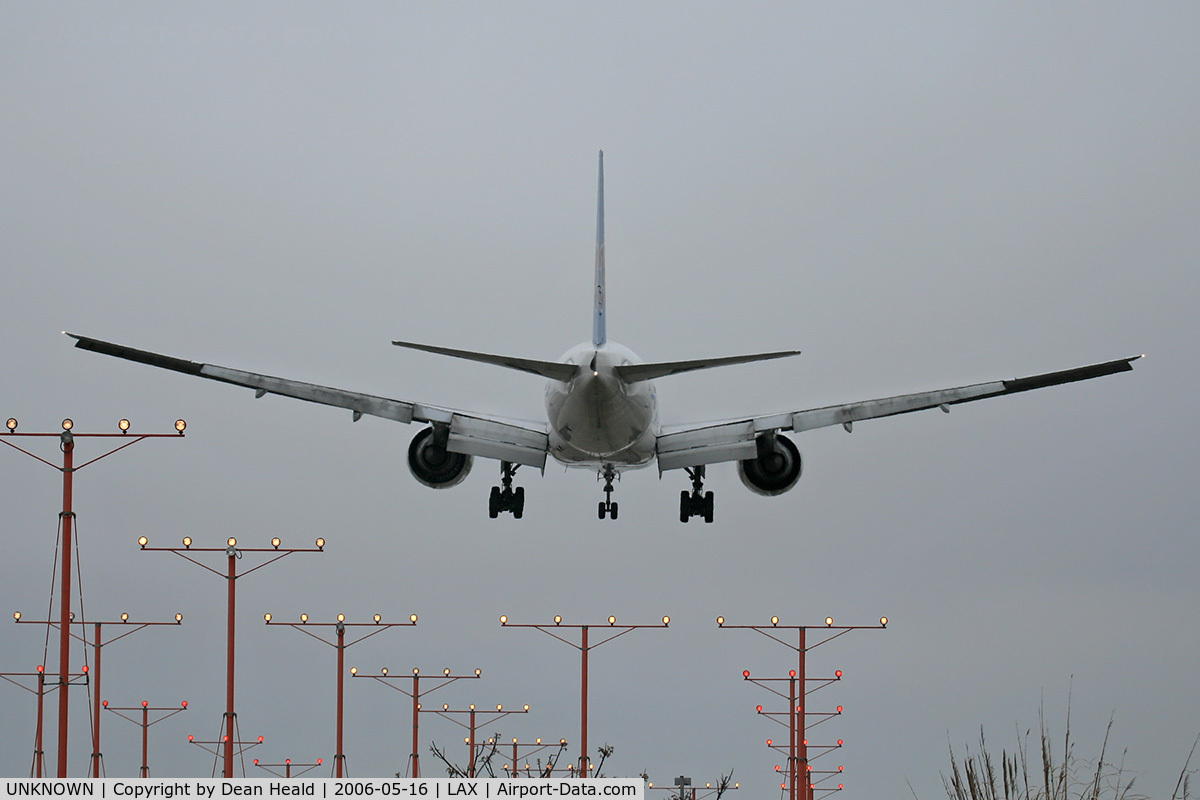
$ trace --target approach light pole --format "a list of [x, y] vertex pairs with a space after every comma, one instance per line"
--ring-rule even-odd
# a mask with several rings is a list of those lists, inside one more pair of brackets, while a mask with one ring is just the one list
[[[767, 739], [767, 747], [787, 753], [787, 769], [776, 768], [786, 776], [785, 786], [790, 800], [813, 800], [814, 788], [807, 729], [842, 713], [843, 708], [839, 705], [835, 712], [812, 713], [807, 708], [807, 696], [841, 679], [841, 670], [836, 671], [834, 677], [809, 677], [806, 671], [806, 656], [809, 651], [855, 630], [881, 630], [886, 628], [888, 617], [881, 617], [878, 625], [836, 626], [832, 617], [826, 617], [823, 626], [780, 625], [779, 616], [773, 616], [769, 625], [726, 625], [724, 616], [718, 616], [716, 621], [719, 628], [753, 630], [797, 653], [797, 668], [783, 678], [752, 678], [749, 670], [742, 671], [743, 680], [760, 686], [788, 701], [786, 712], [767, 712], [759, 705], [756, 712], [788, 728], [789, 737], [786, 749], [775, 745], [773, 739]], [[810, 628], [819, 636], [824, 632], [830, 632], [813, 644], [807, 637]], [[843, 742], [839, 739], [837, 745], [822, 748], [815, 758], [841, 746]], [[787, 692], [773, 688], [776, 682], [787, 682]], [[796, 645], [784, 637], [784, 632], [795, 632]], [[818, 722], [807, 724], [808, 717], [819, 717]], [[781, 722], [779, 717], [786, 717], [787, 722]]]
[[674, 779], [673, 786], [657, 786], [652, 782], [648, 783], [647, 788], [652, 790], [675, 791], [674, 800], [703, 800], [709, 797], [720, 797], [727, 791], [740, 789], [740, 783], [729, 784], [727, 778], [723, 778], [715, 785], [711, 782], [706, 782], [702, 791], [693, 785], [689, 777], [681, 775]]
[[[564, 625], [562, 615], [556, 615], [552, 624], [509, 624], [507, 615], [501, 615], [499, 619], [502, 627], [536, 629], [580, 651], [581, 655], [580, 749], [578, 777], [587, 778], [591, 766], [588, 745], [588, 702], [589, 654], [591, 650], [637, 629], [650, 628], [669, 628], [670, 616], [663, 616], [660, 624], [617, 625], [615, 616], [608, 616], [607, 625]], [[578, 644], [565, 638], [556, 631], [566, 629], [580, 631], [580, 643]], [[597, 628], [609, 634], [597, 642], [590, 642], [589, 633], [590, 628]]]
[[[62, 473], [62, 510], [60, 514], [61, 539], [59, 641], [58, 686], [62, 688], [58, 700], [58, 735], [57, 778], [67, 778], [69, 686], [70, 660], [71, 584], [74, 547], [72, 541], [72, 531], [75, 515], [73, 508], [73, 477], [76, 472], [108, 456], [149, 438], [178, 438], [184, 435], [186, 423], [182, 418], [175, 422], [175, 434], [129, 434], [131, 425], [128, 419], [121, 419], [118, 424], [119, 434], [74, 432], [74, 421], [69, 418], [63, 419], [60, 433], [17, 433], [18, 420], [10, 416], [6, 421], [7, 434], [0, 434], [0, 442]], [[112, 438], [125, 439], [124, 443], [77, 466], [74, 462], [75, 438]], [[63, 456], [61, 467], [13, 443], [15, 437], [57, 438]]]
[[[266, 624], [293, 628], [327, 645], [334, 647], [337, 651], [336, 690], [336, 723], [335, 778], [342, 778], [345, 758], [343, 743], [344, 695], [344, 650], [387, 629], [404, 626], [413, 626], [417, 625], [418, 616], [414, 613], [405, 622], [384, 623], [380, 614], [375, 614], [371, 623], [354, 623], [346, 622], [345, 614], [338, 614], [336, 622], [328, 623], [309, 622], [308, 614], [300, 614], [300, 622], [283, 622], [273, 620], [272, 614], [268, 613], [263, 616]], [[346, 643], [345, 636], [346, 628], [370, 628], [371, 630]], [[320, 629], [329, 627], [335, 628], [335, 641], [330, 641], [310, 629]]]
[[[0, 672], [0, 678], [24, 690], [36, 695], [36, 720], [33, 762], [31, 766], [30, 777], [40, 779], [44, 777], [43, 725], [44, 719], [44, 699], [46, 694], [60, 689], [60, 685], [56, 683], [46, 690], [45, 667], [39, 664], [34, 672], [30, 673], [14, 672]], [[36, 683], [33, 689], [18, 680], [18, 678], [34, 678]], [[85, 666], [80, 674], [68, 677], [86, 680], [89, 669]]]
[[[142, 730], [142, 764], [140, 769], [139, 778], [150, 778], [150, 770], [148, 764], [148, 727], [187, 710], [188, 703], [185, 699], [179, 706], [167, 707], [150, 707], [148, 701], [142, 700], [140, 707], [114, 707], [109, 705], [107, 701], [103, 701], [102, 706], [107, 710], [115, 713], [122, 718], [140, 726]], [[137, 712], [140, 711], [140, 721], [123, 712]], [[151, 720], [149, 716], [151, 712], [156, 712], [156, 718]]]
[[[235, 537], [228, 537], [226, 547], [192, 548], [192, 537], [185, 536], [182, 540], [182, 547], [150, 547], [148, 537], [142, 536], [137, 541], [143, 551], [170, 552], [197, 566], [227, 580], [227, 649], [226, 672], [226, 708], [224, 719], [225, 732], [222, 739], [223, 763], [222, 778], [233, 778], [235, 745], [240, 745], [236, 737], [235, 680], [236, 584], [237, 580], [295, 553], [322, 553], [325, 542], [324, 538], [316, 538], [314, 548], [283, 548], [279, 537], [272, 538], [270, 548], [239, 548]], [[225, 553], [227, 561], [227, 571], [223, 573], [189, 555], [197, 553]], [[239, 574], [237, 570], [237, 561], [247, 554], [255, 554], [265, 558], [261, 563]]]
[[[94, 638], [89, 640], [85, 633], [72, 633], [71, 637], [93, 648], [93, 662], [91, 666], [93, 706], [91, 710], [92, 722], [92, 737], [91, 776], [96, 779], [101, 777], [103, 755], [100, 748], [101, 708], [101, 658], [103, 646], [117, 641], [150, 626], [179, 626], [184, 618], [181, 613], [176, 614], [173, 621], [160, 621], [152, 622], [130, 621], [129, 614], [123, 612], [118, 620], [98, 621], [72, 620], [72, 624], [83, 626], [85, 631], [88, 625], [94, 626]], [[59, 623], [55, 621], [36, 621], [24, 619], [20, 612], [14, 612], [14, 621], [18, 623], [36, 624], [56, 627]], [[123, 631], [104, 642], [102, 633], [104, 625], [119, 626]]]
[[[287, 759], [282, 763], [261, 763], [259, 759], [253, 759], [253, 765], [278, 777], [287, 778], [299, 777], [322, 765], [324, 759], [318, 758], [315, 762], [307, 763], [293, 763], [291, 759]], [[285, 772], [282, 775], [274, 770], [278, 768], [284, 768]], [[293, 768], [304, 768], [297, 772], [293, 773]]]
[[[515, 737], [511, 741], [512, 753], [512, 762], [503, 766], [509, 777], [516, 777], [521, 773], [520, 760], [520, 752], [524, 747], [527, 759], [530, 755], [550, 749], [555, 748], [556, 752], [547, 758], [546, 767], [539, 766], [538, 777], [548, 778], [552, 776], [557, 762], [569, 745], [564, 737], [555, 743], [543, 743], [543, 739], [537, 738], [533, 743], [522, 743]], [[531, 766], [527, 760], [523, 769], [527, 777], [534, 777], [530, 774]]]
[[[471, 704], [465, 709], [453, 709], [447, 704], [443, 704], [442, 709], [421, 709], [445, 718], [468, 731], [468, 736], [463, 739], [468, 748], [469, 759], [467, 774], [468, 778], [476, 777], [476, 757], [477, 751], [476, 736], [478, 728], [488, 725], [504, 717], [515, 714], [529, 714], [530, 707], [527, 703], [519, 710], [505, 710], [502, 704], [497, 704], [495, 712], [477, 710], [476, 704]], [[465, 723], [455, 718], [457, 716], [466, 716], [469, 721]], [[483, 715], [483, 719], [479, 719], [479, 715]]]
[[[410, 777], [416, 778], [420, 777], [419, 751], [419, 715], [422, 710], [420, 698], [459, 680], [481, 678], [481, 670], [477, 668], [472, 674], [454, 675], [449, 668], [445, 668], [441, 674], [422, 675], [418, 668], [413, 668], [411, 676], [412, 686], [411, 692], [393, 683], [410, 679], [407, 675], [389, 675], [388, 668], [384, 667], [379, 674], [368, 675], [360, 673], [357, 667], [352, 667], [351, 672], [353, 678], [370, 678], [411, 698], [412, 704], [412, 751], [409, 757], [410, 767]], [[421, 679], [437, 681], [436, 685], [422, 690]]]

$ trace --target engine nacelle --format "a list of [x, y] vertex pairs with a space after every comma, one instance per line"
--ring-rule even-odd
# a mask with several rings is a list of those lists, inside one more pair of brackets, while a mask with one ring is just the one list
[[745, 486], [757, 494], [768, 496], [779, 495], [791, 489], [797, 483], [802, 471], [802, 460], [798, 449], [790, 439], [778, 434], [764, 434], [757, 439], [758, 455], [754, 458], [743, 460], [738, 463], [738, 473]]
[[474, 459], [469, 455], [447, 451], [445, 444], [438, 444], [434, 428], [430, 427], [419, 432], [410, 443], [407, 462], [410, 470], [417, 481], [426, 486], [437, 489], [449, 488], [460, 483], [467, 477]]

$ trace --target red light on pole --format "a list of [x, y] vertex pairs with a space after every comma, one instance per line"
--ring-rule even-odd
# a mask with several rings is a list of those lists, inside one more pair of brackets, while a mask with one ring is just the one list
[[[835, 747], [823, 745], [811, 748], [805, 733], [807, 729], [843, 713], [844, 707], [838, 706], [836, 712], [813, 712], [805, 698], [810, 694], [841, 679], [843, 675], [841, 670], [836, 670], [832, 677], [813, 677], [806, 673], [806, 658], [808, 651], [856, 629], [883, 629], [888, 619], [882, 617], [878, 626], [835, 625], [833, 617], [825, 617], [823, 626], [781, 625], [779, 617], [771, 616], [769, 625], [729, 625], [723, 616], [718, 619], [718, 627], [725, 629], [743, 629], [752, 630], [795, 651], [798, 661], [797, 668], [788, 671], [785, 678], [752, 678], [748, 670], [743, 670], [743, 680], [756, 684], [788, 702], [783, 712], [765, 711], [761, 705], [756, 707], [756, 712], [789, 729], [788, 745], [775, 745], [774, 749], [788, 754], [786, 772], [788, 779], [783, 786], [787, 791], [787, 800], [813, 800], [813, 781], [801, 782], [800, 776], [811, 770], [811, 761], [831, 751]], [[794, 631], [798, 640], [791, 644], [784, 637], [784, 631]], [[772, 682], [787, 682], [787, 687], [775, 688]], [[806, 637], [810, 627], [816, 642]], [[804, 765], [805, 772], [800, 772], [800, 765]]]

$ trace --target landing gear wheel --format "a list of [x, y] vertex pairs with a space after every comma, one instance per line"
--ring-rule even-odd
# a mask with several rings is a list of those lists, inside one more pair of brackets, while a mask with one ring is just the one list
[[692, 480], [692, 489], [690, 493], [686, 490], [680, 492], [680, 519], [681, 523], [687, 523], [692, 516], [701, 516], [706, 523], [712, 523], [714, 514], [714, 493], [710, 491], [705, 492], [702, 487], [706, 468], [702, 465], [686, 469]]
[[499, 487], [493, 486], [489, 495], [488, 508], [489, 517], [493, 519], [497, 518], [499, 513], [501, 501], [501, 491]]
[[519, 519], [523, 516], [524, 496], [524, 487], [512, 487], [514, 475], [520, 465], [501, 460], [500, 465], [502, 486], [492, 486], [489, 496], [489, 518], [496, 519], [500, 512], [508, 511], [512, 513], [515, 519]]
[[612, 501], [613, 485], [613, 481], [620, 477], [612, 465], [605, 465], [598, 475], [598, 479], [603, 478], [605, 482], [603, 489], [605, 494], [605, 499], [598, 504], [598, 515], [599, 519], [605, 519], [606, 516], [614, 520], [618, 517], [618, 504]]

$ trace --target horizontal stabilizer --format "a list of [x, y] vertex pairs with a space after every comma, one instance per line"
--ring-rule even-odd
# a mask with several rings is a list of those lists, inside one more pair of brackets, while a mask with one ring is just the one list
[[554, 380], [565, 382], [573, 378], [579, 369], [576, 365], [560, 362], [552, 362], [475, 352], [402, 341], [393, 341], [392, 344], [400, 347], [490, 364], [535, 374]]
[[615, 370], [620, 377], [628, 383], [643, 381], [691, 371], [788, 357], [799, 355], [801, 351], [780, 351], [774, 352], [715, 358], [686, 361], [618, 365]]

